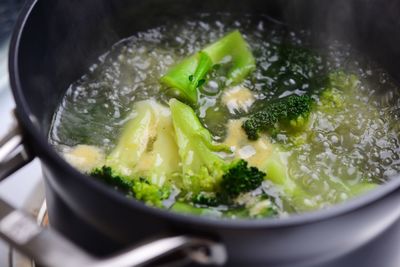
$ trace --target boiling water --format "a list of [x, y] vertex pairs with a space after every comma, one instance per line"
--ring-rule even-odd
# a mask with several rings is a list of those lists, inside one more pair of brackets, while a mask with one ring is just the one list
[[[160, 78], [174, 63], [200, 50], [206, 45], [216, 40], [232, 30], [239, 29], [250, 45], [257, 62], [257, 68], [242, 84], [254, 93], [256, 100], [253, 110], [265, 100], [275, 99], [293, 93], [301, 93], [306, 91], [310, 85], [304, 83], [300, 86], [297, 80], [282, 75], [286, 70], [281, 66], [291, 67], [290, 58], [284, 59], [277, 71], [273, 63], [281, 61], [279, 52], [283, 45], [290, 45], [316, 51], [315, 61], [317, 66], [304, 75], [318, 75], [323, 72], [337, 69], [356, 74], [361, 81], [355, 93], [347, 93], [345, 102], [347, 106], [334, 112], [316, 112], [312, 116], [312, 130], [305, 138], [305, 142], [295, 146], [285, 132], [271, 138], [271, 142], [280, 144], [288, 148], [287, 156], [290, 176], [313, 197], [303, 200], [315, 208], [321, 208], [344, 200], [349, 197], [340, 187], [342, 180], [352, 185], [362, 182], [383, 183], [400, 171], [397, 104], [390, 100], [396, 97], [397, 87], [388, 74], [354, 52], [350, 46], [335, 42], [316, 45], [311, 43], [313, 35], [307, 31], [291, 32], [282, 25], [269, 22], [265, 19], [256, 20], [245, 17], [238, 19], [225, 15], [216, 19], [205, 15], [196, 20], [163, 26], [139, 33], [114, 45], [109, 52], [101, 56], [82, 78], [72, 84], [68, 89], [55, 115], [49, 136], [50, 140], [61, 153], [65, 148], [81, 144], [95, 145], [108, 151], [112, 148], [120, 130], [129, 117], [134, 102], [152, 97], [165, 104], [168, 98], [161, 90]], [[230, 119], [236, 119], [246, 115], [243, 111], [230, 110], [221, 104], [224, 77], [215, 76], [201, 89], [198, 115], [217, 140], [224, 140], [226, 133], [226, 122]]]

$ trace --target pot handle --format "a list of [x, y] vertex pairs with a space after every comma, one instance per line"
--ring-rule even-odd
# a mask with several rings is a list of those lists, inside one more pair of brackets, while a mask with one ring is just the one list
[[28, 151], [27, 147], [23, 143], [23, 136], [19, 127], [16, 123], [9, 132], [5, 136], [0, 139], [0, 181], [1, 181], [20, 168], [28, 163], [34, 158], [32, 154]]
[[[38, 226], [36, 222], [22, 211], [17, 210], [0, 197], [0, 237], [15, 247], [23, 253], [31, 257], [42, 266], [51, 267], [55, 266], [60, 267], [128, 267], [145, 266], [154, 262], [154, 260], [170, 255], [176, 252], [183, 252], [186, 257], [193, 262], [204, 265], [223, 265], [226, 260], [226, 251], [224, 246], [218, 242], [207, 239], [184, 235], [160, 238], [132, 248], [126, 251], [106, 259], [100, 259], [89, 254], [55, 231]], [[25, 145], [22, 133], [18, 125], [16, 125], [0, 141], [0, 181], [29, 162], [33, 159], [33, 154], [29, 152]]]

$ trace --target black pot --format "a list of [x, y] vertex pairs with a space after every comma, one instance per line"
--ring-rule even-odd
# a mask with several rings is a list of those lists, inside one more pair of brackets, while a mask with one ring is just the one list
[[[190, 249], [191, 257], [198, 261], [200, 257], [195, 250], [202, 246], [221, 244], [226, 249], [228, 264], [242, 266], [308, 266], [334, 258], [359, 247], [378, 235], [400, 218], [400, 179], [393, 180], [365, 195], [328, 209], [279, 219], [247, 220], [221, 220], [177, 214], [149, 207], [139, 202], [127, 198], [110, 188], [80, 173], [64, 161], [48, 144], [47, 135], [53, 114], [69, 84], [78, 79], [99, 56], [109, 49], [112, 44], [139, 31], [163, 24], [168, 20], [173, 20], [202, 12], [221, 12], [263, 14], [284, 22], [294, 28], [308, 28], [323, 34], [326, 38], [337, 39], [348, 42], [384, 67], [395, 79], [399, 80], [400, 45], [400, 2], [395, 0], [381, 1], [351, 1], [347, 0], [325, 1], [296, 0], [292, 1], [239, 1], [131, 0], [90, 0], [82, 1], [30, 0], [24, 7], [12, 39], [10, 55], [10, 79], [17, 106], [17, 117], [23, 132], [25, 151], [40, 158], [42, 163], [50, 209], [54, 198], [59, 198], [73, 215], [86, 223], [97, 233], [102, 233], [104, 242], [127, 246], [156, 235], [171, 235], [178, 236], [196, 236], [204, 239], [185, 243]], [[202, 253], [205, 258], [209, 252], [214, 263], [222, 263], [224, 249], [212, 245], [211, 251]], [[15, 243], [9, 233], [3, 231], [0, 222], [0, 231], [2, 236]], [[46, 265], [55, 263], [40, 258]], [[16, 169], [22, 161], [13, 161]], [[26, 246], [18, 245], [22, 250]]]

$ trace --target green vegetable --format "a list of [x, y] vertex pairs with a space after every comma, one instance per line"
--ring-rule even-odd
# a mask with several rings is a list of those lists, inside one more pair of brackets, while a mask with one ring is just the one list
[[211, 216], [216, 217], [236, 219], [257, 218], [262, 218], [273, 217], [279, 214], [276, 207], [265, 195], [261, 195], [252, 199], [252, 201], [241, 206], [231, 208], [227, 210], [223, 207], [220, 208], [216, 207], [209, 207], [201, 206], [201, 207], [177, 201], [171, 208], [171, 210], [176, 212], [188, 214], [199, 215]]
[[274, 149], [270, 158], [266, 161], [264, 167], [260, 169], [263, 169], [267, 173], [266, 178], [280, 188], [284, 194], [283, 195], [286, 200], [295, 210], [304, 209], [304, 199], [310, 196], [304, 191], [302, 187], [297, 184], [289, 175], [288, 168], [288, 164], [285, 158], [285, 152], [277, 145]]
[[90, 172], [90, 176], [91, 176], [100, 180], [109, 185], [114, 187], [119, 190], [129, 195], [132, 195], [132, 188], [134, 184], [134, 182], [130, 179], [114, 171], [111, 167], [103, 166], [101, 167], [95, 168]]
[[224, 60], [229, 61], [230, 67], [227, 75], [228, 79], [227, 84], [233, 84], [240, 83], [255, 67], [255, 60], [246, 42], [243, 38], [239, 31], [234, 31], [201, 50], [201, 51], [183, 60], [174, 66], [161, 78], [161, 82], [168, 88], [172, 89], [177, 96], [191, 104], [197, 103], [197, 88], [202, 86], [206, 80], [206, 76], [212, 68], [213, 65], [219, 64]]
[[212, 67], [212, 62], [210, 58], [205, 52], [200, 52], [192, 56], [183, 60], [179, 63], [170, 69], [166, 75], [161, 78], [161, 83], [172, 89], [175, 94], [179, 97], [191, 103], [197, 103], [197, 88], [203, 84], [206, 75]]
[[[194, 112], [192, 108], [175, 99], [171, 99], [169, 103], [170, 105], [174, 127], [176, 134], [182, 166], [182, 181], [184, 189], [195, 194], [194, 201], [200, 204], [216, 205], [230, 202], [239, 194], [253, 190], [260, 186], [266, 174], [253, 167], [249, 167], [246, 161], [242, 160], [238, 160], [231, 162], [224, 159], [216, 153], [223, 151], [230, 152], [229, 148], [224, 145], [214, 143], [210, 133], [201, 123]], [[205, 192], [214, 192], [215, 194], [203, 193]]]
[[248, 167], [247, 161], [240, 160], [231, 164], [228, 170], [222, 177], [221, 186], [220, 185], [222, 194], [226, 195], [231, 198], [233, 198], [244, 192], [247, 192], [255, 189], [260, 186], [266, 174], [255, 167]]
[[175, 99], [169, 101], [179, 154], [182, 166], [182, 186], [189, 191], [197, 192], [204, 191], [215, 191], [218, 183], [218, 179], [222, 176], [225, 163], [224, 159], [215, 152], [229, 151], [229, 148], [223, 145], [214, 143], [210, 133], [200, 122], [192, 108]]
[[168, 198], [170, 194], [171, 190], [171, 188], [165, 184], [161, 187], [157, 185], [151, 183], [148, 179], [144, 178], [140, 178], [139, 180], [135, 180], [132, 189], [134, 193], [135, 198], [144, 202], [147, 204], [152, 205], [159, 207], [162, 207], [163, 205], [162, 201]]
[[266, 131], [274, 132], [283, 127], [287, 129], [302, 129], [307, 123], [308, 119], [313, 103], [313, 99], [307, 95], [292, 95], [279, 99], [275, 102], [269, 104], [257, 112], [251, 114], [247, 120], [245, 120], [242, 126], [250, 140], [258, 140], [259, 132]]
[[191, 91], [196, 91], [197, 88], [202, 86], [202, 85], [205, 81], [204, 77], [208, 72], [212, 66], [212, 64], [213, 64], [211, 59], [206, 53], [202, 51], [198, 53], [199, 58], [199, 62], [195, 71], [193, 75], [189, 76], [189, 81], [191, 82], [190, 87]]
[[174, 133], [170, 110], [163, 106], [153, 100], [144, 100], [136, 103], [132, 112], [134, 118], [126, 123], [119, 138], [115, 147], [106, 158], [106, 165], [111, 167], [128, 176], [138, 176], [145, 177], [155, 184], [162, 185], [171, 174], [179, 171], [179, 156], [177, 152], [177, 146]]
[[[279, 99], [274, 102], [265, 104], [260, 110], [250, 115], [248, 119], [243, 124], [243, 128], [250, 140], [257, 140], [260, 132], [266, 131], [273, 135], [283, 130], [296, 133], [304, 129], [307, 124], [310, 114], [314, 109], [314, 99], [307, 94], [303, 95], [292, 95]], [[348, 92], [354, 90], [359, 83], [357, 76], [351, 74], [347, 74], [341, 71], [337, 71], [328, 74], [325, 87], [319, 90], [319, 105], [318, 109], [327, 111], [330, 108], [343, 108], [344, 98], [343, 92]]]
[[255, 167], [248, 167], [248, 163], [244, 160], [240, 159], [228, 164], [223, 167], [225, 171], [215, 192], [205, 192], [203, 191], [195, 195], [192, 200], [193, 203], [206, 206], [211, 206], [228, 205], [235, 202], [235, 198], [244, 193], [254, 190], [260, 186], [264, 180], [266, 174]]
[[329, 76], [329, 84], [331, 88], [333, 88], [345, 91], [353, 91], [360, 84], [360, 80], [357, 76], [353, 74], [349, 74], [342, 71], [335, 71], [330, 73], [329, 72], [328, 78]]
[[137, 102], [132, 113], [132, 119], [126, 123], [118, 140], [116, 145], [106, 158], [105, 166], [100, 166], [94, 169], [89, 174], [100, 179], [109, 184], [113, 185], [138, 199], [155, 206], [162, 206], [162, 201], [168, 198], [172, 186], [169, 179], [175, 173], [179, 171], [179, 158], [177, 152], [177, 148], [169, 109], [160, 105], [153, 100], [147, 100], [145, 101]]
[[328, 84], [326, 88], [322, 92], [319, 97], [320, 102], [318, 108], [320, 110], [324, 112], [329, 112], [333, 109], [343, 108], [345, 100], [345, 94], [352, 93], [356, 89], [360, 82], [357, 76], [353, 74], [347, 74], [342, 71], [337, 71], [329, 73], [328, 78]]
[[211, 59], [214, 64], [218, 64], [225, 59], [229, 59], [230, 68], [227, 75], [228, 79], [228, 84], [236, 84], [241, 82], [249, 73], [255, 69], [255, 60], [249, 47], [249, 46], [238, 30], [236, 30], [220, 39], [216, 42], [210, 45], [203, 49], [204, 52], [209, 55]]
[[110, 185], [123, 192], [127, 195], [135, 198], [144, 202], [149, 205], [160, 207], [163, 207], [163, 201], [169, 197], [171, 191], [171, 187], [167, 185], [160, 186], [153, 184], [146, 179], [141, 177], [137, 179], [132, 179], [132, 177], [126, 176], [119, 173], [114, 169], [110, 167], [106, 166], [95, 168], [89, 173], [89, 175], [102, 181], [109, 185]]

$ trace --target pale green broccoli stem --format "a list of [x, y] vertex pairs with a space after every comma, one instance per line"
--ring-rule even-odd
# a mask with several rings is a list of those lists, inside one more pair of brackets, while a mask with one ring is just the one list
[[181, 159], [183, 175], [183, 186], [191, 191], [196, 192], [203, 190], [212, 191], [215, 187], [217, 183], [216, 179], [222, 175], [222, 167], [225, 163], [223, 159], [214, 152], [229, 151], [227, 146], [219, 144], [214, 144], [210, 133], [201, 123], [192, 108], [175, 99], [171, 99], [169, 103], [171, 111], [173, 124], [174, 126], [180, 159]]
[[179, 63], [170, 69], [166, 75], [161, 78], [161, 82], [169, 88], [173, 90], [177, 96], [181, 98], [186, 100], [191, 103], [197, 103], [197, 86], [200, 80], [203, 79], [210, 69], [212, 65], [212, 63], [208, 56], [204, 53], [198, 53], [183, 60]]
[[145, 177], [151, 182], [160, 186], [166, 181], [167, 176], [180, 170], [179, 165], [179, 161], [178, 150], [173, 129], [170, 110], [166, 107], [159, 104], [153, 100], [144, 100], [136, 103], [133, 110], [134, 118], [127, 122], [124, 127], [115, 147], [111, 152], [106, 159], [106, 165], [118, 171], [120, 174], [134, 178]]
[[197, 88], [201, 86], [205, 81], [206, 74], [211, 70], [213, 65], [220, 63], [223, 60], [227, 60], [232, 65], [227, 75], [228, 79], [227, 84], [233, 84], [241, 82], [251, 71], [255, 69], [255, 60], [246, 42], [239, 31], [234, 31], [215, 42], [194, 55], [190, 56], [171, 68], [161, 79], [161, 82], [176, 93], [180, 97], [191, 104], [197, 103]]
[[298, 185], [290, 177], [288, 173], [287, 164], [283, 158], [282, 153], [278, 148], [275, 148], [270, 158], [266, 161], [263, 169], [266, 173], [266, 179], [269, 180], [281, 189], [286, 197], [291, 206], [292, 206], [296, 209], [300, 209], [303, 210], [305, 205], [304, 199], [310, 196]]
[[213, 63], [216, 64], [220, 63], [223, 59], [230, 59], [231, 67], [228, 73], [228, 84], [235, 84], [239, 83], [251, 72], [256, 68], [255, 59], [247, 43], [244, 39], [240, 32], [236, 30], [222, 38], [216, 42], [210, 45], [203, 49], [204, 52], [209, 55]]
[[189, 76], [190, 86], [190, 91], [192, 91], [197, 92], [197, 88], [201, 86], [205, 81], [205, 79], [204, 78], [213, 65], [213, 61], [211, 59], [205, 52], [202, 51], [198, 53], [198, 62], [199, 60], [197, 67], [192, 76]]
[[157, 118], [154, 115], [151, 106], [145, 101], [137, 103], [134, 108], [136, 116], [125, 124], [115, 147], [111, 152], [106, 159], [106, 165], [111, 167], [115, 170], [117, 170], [122, 174], [127, 176], [131, 175], [134, 168], [145, 151], [149, 142], [156, 134], [155, 127]]

